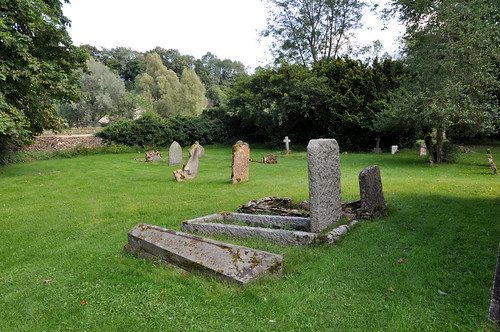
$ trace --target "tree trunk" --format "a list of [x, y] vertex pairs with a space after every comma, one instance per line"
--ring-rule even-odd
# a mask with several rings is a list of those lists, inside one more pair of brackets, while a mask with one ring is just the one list
[[436, 163], [438, 163], [438, 164], [443, 162], [443, 151], [442, 147], [443, 139], [443, 130], [441, 129], [437, 129], [436, 136]]

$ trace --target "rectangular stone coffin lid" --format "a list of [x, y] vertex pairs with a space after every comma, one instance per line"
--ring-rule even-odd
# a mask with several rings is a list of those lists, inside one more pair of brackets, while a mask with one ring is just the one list
[[241, 285], [247, 284], [262, 275], [270, 275], [281, 276], [283, 256], [275, 254], [222, 242], [171, 230], [148, 224], [137, 224], [128, 234], [128, 243], [125, 247], [125, 252], [141, 257], [173, 264], [183, 269], [191, 271], [199, 271], [216, 277], [223, 280], [235, 282]]

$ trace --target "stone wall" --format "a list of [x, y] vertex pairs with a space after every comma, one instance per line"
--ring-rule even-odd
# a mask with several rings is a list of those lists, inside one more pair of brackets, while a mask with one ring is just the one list
[[73, 149], [79, 145], [82, 145], [89, 148], [103, 147], [105, 144], [101, 138], [90, 135], [44, 135], [36, 137], [36, 142], [32, 145], [25, 148], [24, 151], [29, 152], [35, 151], [58, 150], [68, 150]]

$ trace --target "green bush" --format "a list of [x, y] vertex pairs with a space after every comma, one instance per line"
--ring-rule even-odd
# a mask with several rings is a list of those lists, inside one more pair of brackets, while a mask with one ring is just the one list
[[124, 144], [130, 146], [150, 147], [165, 146], [169, 145], [172, 141], [172, 132], [170, 122], [161, 118], [157, 113], [149, 112], [136, 120], [120, 120], [108, 126], [95, 135], [109, 141], [120, 144]]
[[177, 116], [169, 119], [170, 121], [173, 133], [173, 139], [182, 145], [188, 145], [192, 144], [196, 141], [203, 145], [219, 143], [226, 143], [230, 137], [230, 129], [228, 123], [223, 119], [215, 117], [210, 117], [205, 115], [195, 117], [191, 116]]

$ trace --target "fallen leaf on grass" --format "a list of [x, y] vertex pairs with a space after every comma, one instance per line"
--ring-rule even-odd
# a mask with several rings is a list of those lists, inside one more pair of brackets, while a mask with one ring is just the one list
[[404, 260], [401, 258], [397, 261], [399, 264], [403, 263]]
[[189, 275], [188, 272], [182, 272], [182, 274], [181, 275], [185, 277]]
[[85, 301], [81, 301], [81, 305], [85, 305], [88, 303]]
[[394, 289], [392, 285], [388, 287], [388, 290], [392, 292], [394, 292]]
[[47, 284], [53, 281], [51, 280], [44, 280], [44, 283]]

